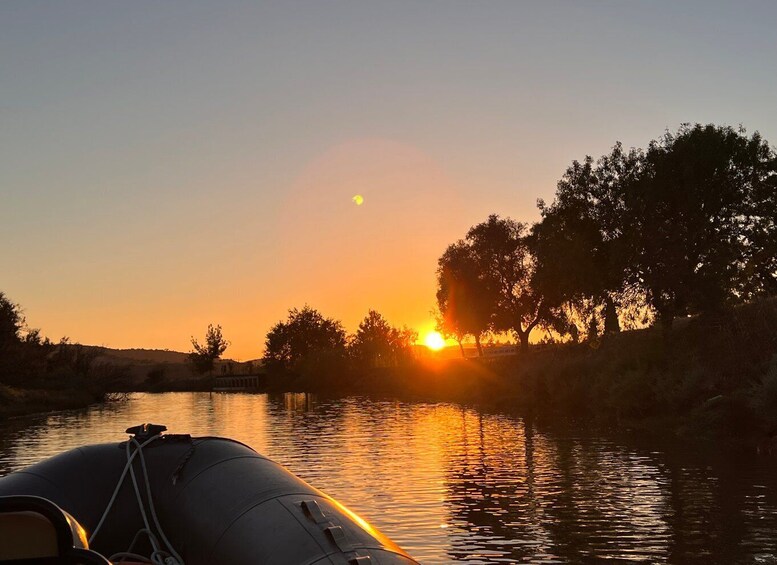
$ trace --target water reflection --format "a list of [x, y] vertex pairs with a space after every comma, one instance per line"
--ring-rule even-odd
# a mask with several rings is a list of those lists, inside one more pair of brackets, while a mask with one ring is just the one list
[[425, 563], [470, 562], [592, 563], [605, 558], [607, 562], [728, 563], [775, 562], [777, 553], [777, 461], [764, 458], [728, 458], [641, 446], [628, 446], [577, 430], [544, 427], [503, 414], [491, 414], [455, 405], [371, 400], [360, 398], [320, 399], [307, 394], [274, 395], [179, 393], [137, 396], [130, 402], [5, 422], [0, 427], [0, 473], [6, 473], [80, 444], [121, 440], [125, 427], [146, 421], [165, 423], [172, 432], [230, 436], [269, 455], [369, 520]]
[[519, 425], [494, 416], [484, 421], [483, 415], [475, 415], [476, 425], [464, 426], [465, 442], [450, 466], [448, 505], [451, 510], [451, 524], [470, 535], [457, 535], [451, 541], [450, 556], [455, 559], [510, 560], [553, 563], [568, 560], [583, 562], [592, 557], [652, 562], [667, 557], [669, 527], [664, 518], [667, 506], [666, 482], [659, 468], [652, 462], [602, 441], [552, 437], [535, 429], [531, 423]]

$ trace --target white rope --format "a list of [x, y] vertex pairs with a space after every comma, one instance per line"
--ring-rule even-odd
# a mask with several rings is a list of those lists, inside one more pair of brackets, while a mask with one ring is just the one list
[[144, 454], [142, 452], [142, 446], [133, 438], [132, 443], [137, 446], [137, 450], [140, 455], [141, 466], [146, 486], [147, 497], [149, 505], [149, 509], [156, 528], [160, 536], [167, 547], [170, 554], [176, 561], [172, 562], [169, 559], [165, 561], [165, 564], [175, 565], [179, 564], [184, 565], [184, 561], [167, 538], [158, 519], [153, 502]]
[[[113, 505], [126, 476], [138, 451], [135, 451], [129, 459], [123, 470], [109, 502], [100, 520], [88, 540], [88, 543], [91, 545], [96, 537], [109, 513]], [[160, 437], [160, 433], [151, 437], [139, 446], [142, 448]]]
[[[130, 465], [129, 471], [134, 490], [141, 514], [143, 522], [145, 526], [145, 531], [151, 532], [151, 528], [146, 514], [145, 509], [135, 475], [134, 471], [134, 467]], [[149, 535], [149, 540], [153, 549], [151, 560], [156, 563], [154, 556], [159, 553], [160, 549], [155, 536]], [[130, 441], [128, 441], [126, 447], [127, 458], [129, 462], [131, 458]], [[140, 448], [135, 451], [142, 456], [142, 452]], [[131, 443], [137, 444], [136, 440], [133, 438]]]
[[[108, 515], [114, 503], [128, 472], [129, 472], [145, 528], [143, 528], [136, 533], [127, 551], [115, 554], [110, 557], [110, 561], [119, 560], [126, 558], [139, 558], [143, 561], [155, 565], [184, 565], [184, 561], [176, 551], [164, 533], [155, 511], [145, 459], [142, 450], [146, 445], [159, 438], [161, 434], [157, 434], [146, 440], [141, 444], [134, 437], [129, 440], [126, 447], [127, 461], [111, 498], [97, 526], [88, 541], [92, 543]], [[153, 522], [167, 550], [160, 549], [159, 541], [153, 532], [147, 516], [144, 502], [138, 485], [133, 466], [134, 458], [140, 456], [141, 465], [149, 509]], [[152, 548], [150, 559], [131, 552], [140, 535], [146, 533]], [[137, 448], [131, 452], [130, 444]]]

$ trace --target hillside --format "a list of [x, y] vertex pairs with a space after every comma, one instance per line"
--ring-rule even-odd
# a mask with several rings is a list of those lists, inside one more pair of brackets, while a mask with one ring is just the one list
[[102, 348], [103, 356], [115, 360], [138, 363], [164, 363], [168, 364], [181, 363], [185, 363], [187, 359], [187, 353], [168, 350], [131, 348], [133, 349], [120, 349]]

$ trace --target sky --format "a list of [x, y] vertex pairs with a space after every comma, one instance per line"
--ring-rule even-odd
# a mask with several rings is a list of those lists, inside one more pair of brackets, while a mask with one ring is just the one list
[[538, 221], [537, 198], [552, 200], [556, 183], [573, 159], [604, 154], [615, 141], [639, 147], [684, 122], [742, 125], [777, 143], [777, 2], [463, 1], [103, 2], [0, 2], [0, 290], [23, 307], [29, 323], [50, 337], [121, 348], [140, 347], [188, 351], [192, 334], [201, 340], [209, 323], [220, 324], [231, 345], [226, 356], [245, 360], [261, 356], [266, 332], [292, 308], [308, 304], [353, 330], [371, 307], [395, 325], [408, 325], [423, 333], [433, 327], [436, 261], [447, 246], [492, 212], [526, 222]]

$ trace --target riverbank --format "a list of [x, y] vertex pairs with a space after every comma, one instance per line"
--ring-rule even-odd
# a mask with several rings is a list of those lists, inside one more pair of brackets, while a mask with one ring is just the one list
[[414, 365], [400, 368], [308, 375], [279, 374], [270, 378], [269, 391], [305, 391], [332, 394], [373, 394], [410, 398], [485, 404], [539, 418], [574, 418], [609, 427], [671, 434], [683, 438], [748, 442], [777, 451], [777, 300], [772, 299], [745, 305], [715, 317], [680, 320], [668, 335], [657, 328], [619, 333], [593, 343], [533, 346], [529, 354], [495, 359], [420, 360]]
[[106, 394], [96, 393], [80, 389], [51, 390], [41, 389], [22, 389], [0, 385], [0, 419], [4, 419], [59, 410], [85, 408], [93, 404], [106, 401]]
[[[680, 320], [668, 335], [657, 328], [623, 332], [592, 343], [533, 346], [528, 354], [506, 357], [475, 359], [444, 359], [427, 356], [401, 367], [367, 369], [346, 364], [318, 365], [304, 374], [280, 373], [269, 374], [262, 392], [310, 392], [331, 396], [364, 395], [485, 405], [539, 419], [569, 418], [618, 429], [629, 429], [693, 439], [745, 441], [777, 452], [777, 298], [744, 305], [717, 316]], [[0, 386], [0, 418], [43, 411], [84, 407], [107, 398], [105, 394], [132, 392], [210, 391], [214, 379], [194, 376], [187, 365], [144, 364], [135, 365], [97, 365], [81, 386], [51, 390], [42, 386], [29, 390]]]

